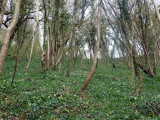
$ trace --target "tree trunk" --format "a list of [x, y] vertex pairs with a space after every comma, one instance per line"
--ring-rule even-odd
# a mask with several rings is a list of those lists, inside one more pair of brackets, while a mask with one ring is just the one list
[[0, 33], [1, 31], [1, 27], [3, 22], [3, 18], [5, 11], [7, 0], [4, 0], [2, 4], [1, 9], [0, 22]]
[[160, 15], [159, 10], [156, 4], [155, 0], [152, 0], [152, 2], [153, 2], [156, 13], [159, 20], [160, 22]]
[[36, 35], [36, 33], [34, 33], [34, 26], [33, 28], [33, 35], [31, 47], [30, 56], [28, 62], [28, 66], [27, 64], [26, 71], [27, 71], [30, 65], [30, 63], [32, 56], [34, 44], [35, 39]]
[[93, 59], [92, 56], [92, 52], [90, 47], [89, 49], [90, 57], [91, 61]]
[[43, 48], [43, 44], [41, 40], [40, 26], [39, 21], [39, 0], [36, 0], [36, 18], [38, 33], [38, 37], [39, 41], [42, 54], [42, 61], [41, 59], [42, 65], [42, 70], [45, 70], [45, 53]]
[[47, 20], [48, 26], [48, 34], [47, 47], [48, 51], [47, 52], [47, 69], [50, 69], [50, 31], [49, 22]]
[[[13, 78], [12, 76], [11, 86], [13, 84], [17, 70], [18, 61], [20, 49], [21, 47], [21, 45], [17, 45], [17, 50], [16, 57], [16, 61], [14, 69]], [[17, 44], [18, 44], [18, 43], [17, 42]]]
[[139, 94], [141, 90], [142, 86], [142, 76], [139, 69], [137, 64], [136, 61], [136, 52], [134, 47], [132, 51], [133, 62], [134, 66], [135, 74], [138, 78], [139, 80], [138, 87], [136, 89], [136, 94]]
[[82, 86], [82, 90], [86, 90], [86, 89], [88, 86], [92, 78], [95, 71], [96, 66], [97, 64], [97, 60], [98, 54], [99, 46], [101, 35], [100, 35], [101, 21], [101, 0], [99, 0], [98, 6], [98, 10], [97, 23], [97, 27], [98, 33], [96, 47], [94, 55], [94, 58], [91, 70], [87, 78], [84, 83], [83, 88]]
[[56, 70], [56, 64], [55, 66], [56, 62], [56, 40], [57, 39], [53, 38], [52, 45], [52, 69], [55, 70]]
[[82, 70], [83, 66], [83, 58], [82, 56], [81, 63], [81, 67], [80, 67]]
[[60, 76], [61, 72], [61, 64], [60, 62], [59, 67], [58, 73]]
[[73, 25], [72, 23], [71, 31], [69, 37], [69, 48], [68, 52], [67, 65], [67, 69], [66, 76], [69, 77], [70, 75], [71, 67], [70, 63], [70, 59], [72, 55], [72, 50], [71, 52], [72, 48], [73, 40], [72, 41], [75, 31], [73, 31], [74, 27], [75, 20], [75, 16], [77, 12], [77, 4], [78, 0], [74, 0], [74, 6], [72, 19]]
[[128, 69], [131, 70], [131, 66], [129, 53], [127, 51], [126, 53], [126, 57], [128, 65]]
[[15, 27], [18, 20], [19, 12], [20, 8], [21, 0], [16, 0], [16, 4], [14, 13], [12, 21], [10, 25], [6, 30], [5, 35], [5, 39], [4, 37], [3, 43], [1, 48], [0, 57], [0, 74], [1, 74], [4, 62], [7, 52], [9, 41], [11, 36], [13, 32]]
[[152, 48], [152, 52], [151, 55], [152, 53], [153, 67], [153, 74], [156, 75], [157, 59], [157, 54], [158, 50], [157, 47], [158, 41], [156, 37], [155, 39], [155, 29], [153, 27], [153, 22], [151, 16], [150, 17], [150, 22], [152, 23], [150, 23], [152, 30], [151, 29], [152, 33], [152, 34], [154, 41], [152, 44], [154, 44], [154, 48]]
[[134, 79], [135, 73], [134, 69], [133, 56], [131, 59], [131, 69], [132, 73], [130, 78], [132, 90], [134, 90]]

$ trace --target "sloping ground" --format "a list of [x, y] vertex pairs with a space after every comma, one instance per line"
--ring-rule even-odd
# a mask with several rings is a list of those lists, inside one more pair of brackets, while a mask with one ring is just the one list
[[142, 92], [140, 96], [136, 96], [132, 95], [129, 83], [130, 72], [124, 64], [115, 69], [110, 66], [99, 61], [99, 65], [93, 78], [89, 86], [87, 91], [81, 92], [80, 90], [85, 79], [90, 69], [91, 63], [84, 65], [84, 68], [80, 69], [79, 61], [76, 66], [72, 68], [72, 73], [69, 79], [65, 77], [65, 73], [66, 65], [62, 65], [62, 74], [58, 76], [58, 73], [54, 71], [50, 71], [42, 72], [39, 70], [40, 66], [36, 61], [32, 61], [30, 69], [26, 73], [24, 68], [26, 67], [27, 61], [22, 62], [18, 67], [18, 72], [17, 72], [15, 81], [13, 86], [10, 86], [11, 78], [13, 74], [14, 61], [8, 59], [5, 63], [3, 71], [2, 76], [0, 76], [0, 119], [21, 119], [19, 120], [28, 119], [80, 119], [102, 119], [113, 120], [120, 119], [124, 120], [141, 119], [156, 119], [160, 119], [159, 109], [160, 107], [158, 102], [160, 102], [160, 78], [158, 74], [156, 78], [151, 78], [144, 76], [143, 82], [143, 87]]

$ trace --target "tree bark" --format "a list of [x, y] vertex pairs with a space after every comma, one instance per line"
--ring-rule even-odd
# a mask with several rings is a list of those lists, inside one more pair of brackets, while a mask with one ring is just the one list
[[[136, 89], [136, 94], [139, 94], [141, 90], [142, 87], [142, 76], [138, 67], [137, 63], [136, 63], [136, 51], [135, 48], [133, 47], [133, 50], [132, 50], [132, 58], [133, 58], [134, 70], [135, 70], [135, 74], [138, 78], [139, 79], [138, 85]], [[132, 87], [134, 87], [133, 85]], [[132, 83], [134, 85], [133, 83]], [[132, 82], [133, 82], [133, 81]]]
[[34, 44], [36, 35], [36, 32], [34, 35], [34, 26], [33, 29], [33, 35], [31, 47], [30, 58], [29, 56], [28, 64], [26, 68], [26, 72], [27, 71], [30, 65], [30, 63], [32, 56]]
[[69, 37], [69, 46], [68, 50], [69, 48], [68, 53], [67, 63], [67, 67], [66, 76], [69, 77], [70, 75], [71, 67], [70, 63], [70, 59], [72, 55], [72, 51], [70, 50], [72, 50], [73, 40], [72, 40], [75, 33], [74, 29], [75, 17], [75, 16], [77, 12], [77, 4], [78, 0], [74, 0], [74, 6], [72, 19], [73, 25], [72, 23], [71, 31]]
[[153, 2], [156, 13], [159, 20], [160, 22], [160, 14], [157, 6], [155, 0], [152, 0], [152, 2]]
[[98, 33], [96, 47], [94, 55], [94, 58], [90, 73], [89, 74], [87, 78], [84, 83], [83, 88], [82, 86], [82, 90], [86, 90], [86, 89], [88, 86], [92, 78], [95, 71], [96, 66], [97, 64], [97, 60], [98, 54], [99, 46], [101, 35], [100, 35], [101, 21], [101, 0], [99, 0], [98, 6], [98, 10], [97, 23], [97, 28], [98, 32], [97, 30]]
[[60, 76], [61, 72], [61, 64], [60, 62], [59, 67], [58, 73]]
[[42, 56], [42, 61], [41, 59], [42, 65], [42, 70], [46, 69], [45, 68], [45, 53], [43, 47], [43, 43], [41, 41], [41, 35], [40, 30], [39, 17], [39, 0], [36, 0], [36, 18], [38, 33], [38, 37], [40, 45]]
[[51, 54], [50, 49], [50, 29], [48, 20], [47, 19], [48, 27], [48, 35], [47, 39], [48, 37], [47, 44], [47, 50], [48, 48], [47, 53], [47, 69], [50, 69], [50, 52]]
[[0, 33], [1, 31], [1, 27], [3, 22], [3, 18], [5, 11], [7, 0], [4, 0], [2, 4], [1, 9], [0, 22]]
[[14, 13], [12, 21], [10, 25], [6, 30], [5, 35], [5, 39], [4, 37], [3, 43], [1, 48], [0, 57], [0, 74], [1, 74], [4, 62], [7, 52], [9, 41], [13, 32], [15, 27], [18, 20], [19, 12], [20, 8], [21, 0], [16, 0], [16, 4]]

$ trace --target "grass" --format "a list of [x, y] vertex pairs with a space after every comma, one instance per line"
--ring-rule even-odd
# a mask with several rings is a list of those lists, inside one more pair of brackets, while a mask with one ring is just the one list
[[[159, 69], [158, 74], [155, 78], [151, 78], [143, 74], [143, 86], [141, 94], [138, 96], [131, 94], [131, 88], [129, 80], [131, 73], [124, 64], [119, 65], [119, 62], [117, 68], [113, 68], [107, 63], [99, 61], [99, 64], [97, 68], [94, 76], [88, 88], [85, 92], [80, 91], [84, 81], [90, 70], [91, 65], [91, 60], [89, 64], [85, 62], [84, 68], [80, 68], [80, 61], [77, 62], [75, 67], [72, 67], [71, 77], [67, 78], [65, 73], [66, 67], [65, 63], [62, 66], [62, 72], [60, 76], [57, 71], [49, 70], [41, 73], [40, 66], [40, 62], [35, 62], [41, 60], [33, 60], [29, 69], [26, 73], [25, 71], [25, 67], [27, 64], [27, 60], [23, 60], [18, 65], [18, 69], [15, 80], [13, 86], [10, 86], [11, 79], [13, 74], [14, 63], [13, 59], [7, 58], [4, 67], [2, 75], [0, 77], [0, 119], [21, 119], [19, 120], [28, 119], [53, 119], [75, 119], [80, 120], [85, 119], [106, 120], [115, 120], [119, 119], [124, 120], [135, 120], [139, 119], [144, 120], [156, 120], [160, 119], [160, 78]], [[120, 81], [119, 81], [110, 76], [116, 76]], [[136, 85], [138, 80], [135, 80]]]

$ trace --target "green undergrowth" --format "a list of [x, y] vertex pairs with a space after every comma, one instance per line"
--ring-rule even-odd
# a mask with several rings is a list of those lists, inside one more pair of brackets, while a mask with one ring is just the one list
[[[59, 119], [75, 119], [80, 120], [85, 119], [108, 120], [135, 120], [139, 119], [144, 120], [156, 120], [160, 119], [160, 77], [159, 70], [157, 70], [158, 73], [156, 77], [152, 78], [148, 77], [147, 75], [143, 75], [143, 86], [141, 94], [137, 96], [133, 94], [131, 88], [129, 80], [132, 72], [128, 70], [126, 65], [120, 62], [116, 62], [117, 67], [113, 68], [108, 62], [104, 62], [100, 60], [96, 70], [93, 78], [87, 90], [83, 92], [81, 90], [84, 81], [90, 70], [91, 64], [92, 61], [86, 61], [82, 69], [80, 66], [81, 60], [77, 61], [75, 65], [71, 67], [71, 74], [69, 78], [66, 77], [66, 64], [63, 62], [60, 76], [57, 69], [56, 71], [50, 70], [43, 72], [40, 70], [41, 66], [41, 62], [36, 62], [40, 59], [35, 59], [31, 61], [30, 68], [25, 72], [25, 67], [27, 64], [27, 60], [23, 60], [19, 61], [18, 68], [14, 82], [12, 86], [10, 85], [13, 74], [15, 61], [11, 58], [7, 58], [5, 62], [4, 68], [1, 76], [0, 77], [0, 119], [21, 119], [19, 120], [28, 119], [34, 120], [39, 119], [50, 119], [54, 120]], [[137, 85], [138, 80], [135, 78], [135, 85]]]

